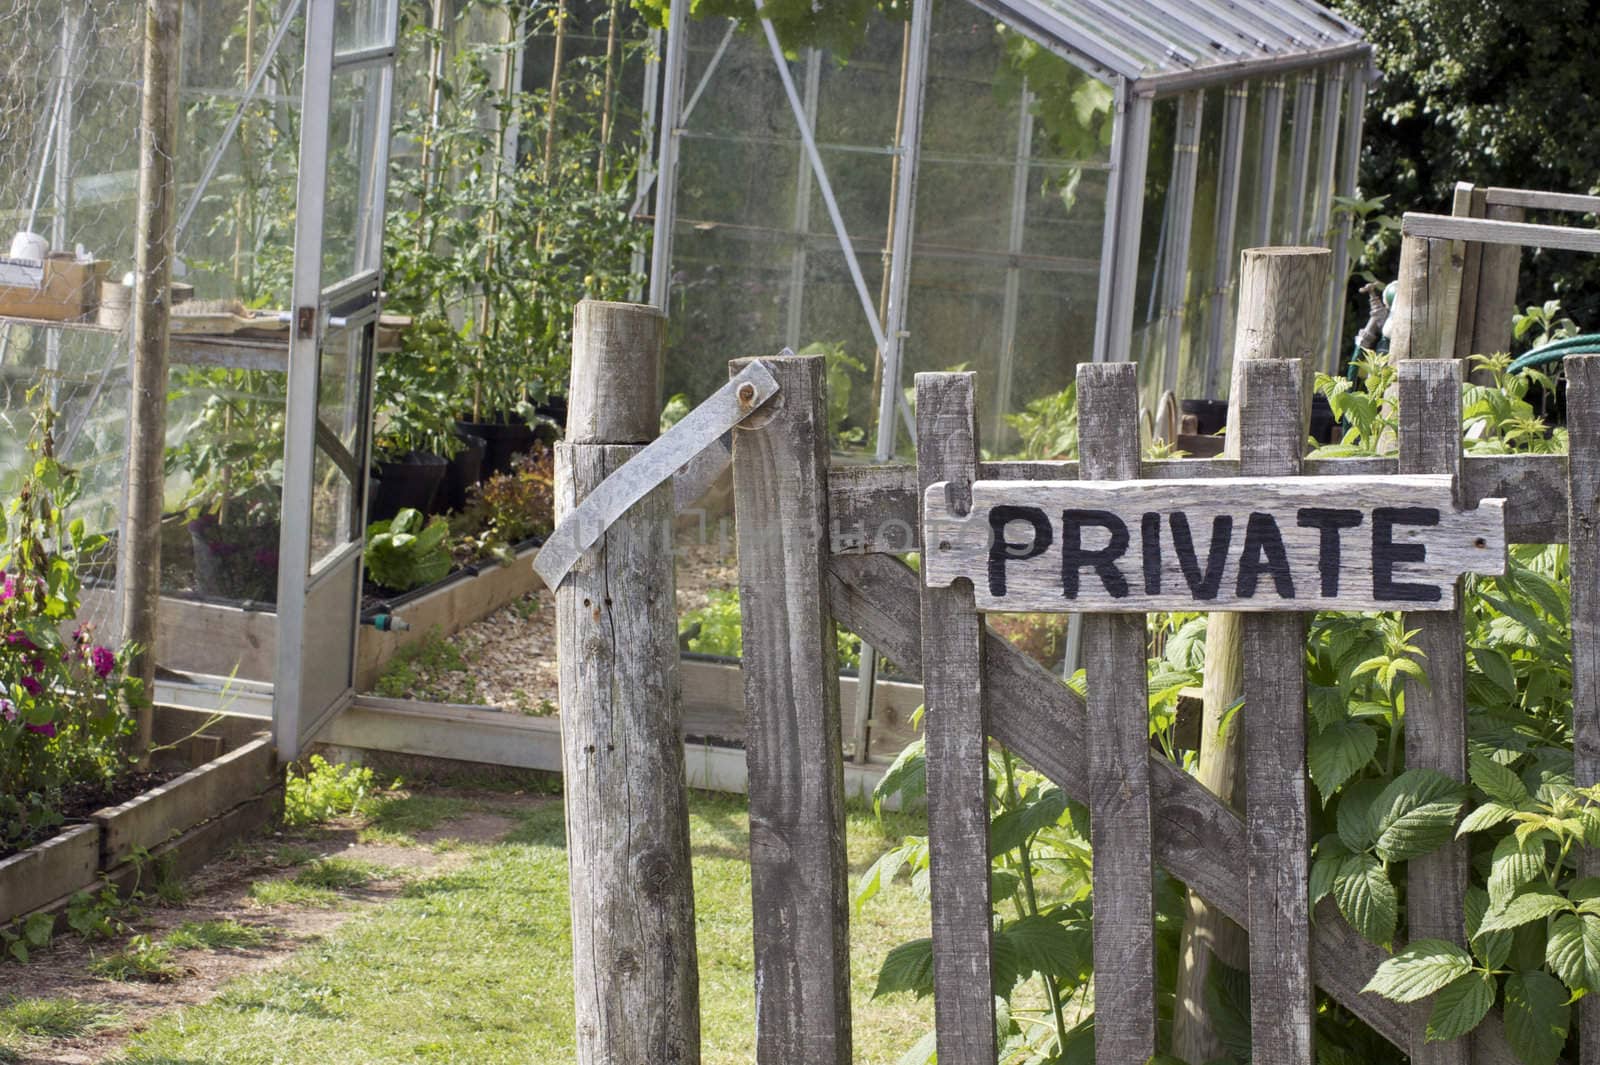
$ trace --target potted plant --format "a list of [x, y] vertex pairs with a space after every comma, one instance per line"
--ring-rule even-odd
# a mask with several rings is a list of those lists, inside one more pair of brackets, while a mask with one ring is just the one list
[[200, 593], [233, 600], [276, 601], [284, 429], [283, 376], [265, 371], [211, 369], [187, 373], [181, 395], [201, 401], [195, 413], [177, 434], [178, 443], [167, 451], [167, 475], [187, 476], [188, 483], [181, 505], [193, 545], [195, 587]]
[[[452, 470], [451, 456], [467, 455], [455, 468], [460, 479], [471, 473], [472, 443], [459, 437], [452, 419], [452, 396], [458, 379], [456, 334], [445, 320], [424, 316], [404, 332], [399, 350], [381, 357], [375, 370], [374, 399], [377, 413], [374, 446], [377, 482], [369, 506], [368, 521], [388, 521], [407, 508], [431, 514], [441, 487]], [[464, 499], [466, 484], [461, 484], [458, 491]]]

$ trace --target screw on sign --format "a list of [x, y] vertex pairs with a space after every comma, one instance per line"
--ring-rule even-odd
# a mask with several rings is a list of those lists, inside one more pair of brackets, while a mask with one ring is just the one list
[[978, 481], [972, 487], [972, 506], [962, 515], [949, 510], [944, 482], [930, 486], [923, 504], [928, 544], [922, 572], [929, 586], [947, 586], [960, 577], [972, 580], [979, 610], [1137, 612], [1168, 610], [1293, 611], [1451, 608], [1456, 580], [1462, 573], [1503, 574], [1506, 546], [1502, 500], [1483, 500], [1475, 510], [1455, 507], [1449, 476], [1248, 478], [1203, 482], [1078, 482]]

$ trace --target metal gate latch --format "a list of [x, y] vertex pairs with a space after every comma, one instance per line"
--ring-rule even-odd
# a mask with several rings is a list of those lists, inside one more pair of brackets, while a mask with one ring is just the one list
[[629, 508], [694, 460], [778, 392], [778, 383], [762, 362], [756, 359], [601, 483], [563, 519], [535, 557], [533, 567], [549, 588], [554, 591], [581, 557]]

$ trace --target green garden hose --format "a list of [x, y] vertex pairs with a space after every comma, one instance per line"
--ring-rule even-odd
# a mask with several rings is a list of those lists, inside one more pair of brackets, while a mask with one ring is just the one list
[[1562, 360], [1567, 354], [1600, 354], [1600, 334], [1583, 334], [1551, 342], [1526, 353], [1512, 362], [1508, 370], [1515, 373], [1528, 368], [1539, 367]]

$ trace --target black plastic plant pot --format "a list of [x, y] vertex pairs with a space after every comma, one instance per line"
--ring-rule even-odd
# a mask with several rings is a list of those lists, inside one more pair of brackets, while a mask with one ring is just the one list
[[1223, 430], [1226, 426], [1228, 407], [1227, 401], [1206, 399], [1183, 399], [1180, 405], [1181, 413], [1185, 415], [1195, 415], [1197, 422], [1196, 435], [1212, 435]]
[[465, 509], [469, 491], [482, 480], [487, 443], [482, 437], [459, 432], [457, 435], [464, 445], [449, 461], [440, 492], [440, 504], [445, 511], [461, 511]]
[[533, 428], [537, 438], [545, 443], [553, 444], [562, 438], [568, 415], [568, 402], [566, 396], [550, 396], [535, 409], [542, 420]]
[[423, 452], [408, 452], [393, 459], [377, 463], [376, 483], [369, 503], [368, 522], [391, 520], [401, 509], [411, 508], [423, 513], [432, 513], [436, 496], [448, 470], [448, 461], [435, 454]]
[[278, 578], [280, 525], [276, 522], [264, 525], [235, 525], [222, 523], [215, 514], [206, 514], [188, 523], [194, 551], [194, 579], [196, 591], [205, 596], [235, 601], [276, 602]]
[[537, 439], [535, 430], [515, 415], [501, 413], [494, 415], [495, 420], [483, 422], [456, 421], [457, 432], [482, 438], [486, 443], [482, 472], [484, 478], [511, 470], [513, 456], [529, 451]]

